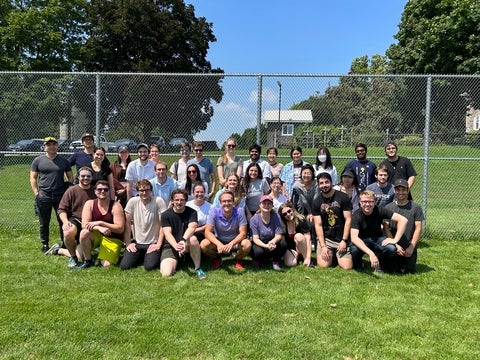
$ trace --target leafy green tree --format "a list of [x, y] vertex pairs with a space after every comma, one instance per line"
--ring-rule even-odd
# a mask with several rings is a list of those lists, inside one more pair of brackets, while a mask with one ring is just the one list
[[478, 26], [480, 19], [480, 4], [478, 0], [444, 0], [440, 1], [424, 0], [409, 0], [406, 5], [401, 20], [398, 33], [394, 36], [399, 42], [390, 46], [386, 53], [391, 60], [391, 68], [395, 73], [418, 74], [465, 74], [480, 73], [480, 34]]
[[[394, 36], [399, 42], [390, 46], [386, 53], [390, 60], [390, 68], [394, 73], [409, 74], [480, 74], [480, 34], [478, 25], [480, 21], [480, 2], [476, 0], [444, 0], [440, 1], [422, 0], [410, 0], [405, 6], [398, 33]], [[448, 142], [465, 133], [465, 119], [466, 105], [480, 106], [480, 80], [475, 78], [464, 78], [460, 80], [456, 78], [433, 78], [432, 85], [431, 129], [433, 133], [441, 133], [445, 134], [439, 141]], [[404, 96], [399, 98], [399, 106], [402, 111], [404, 119], [410, 119], [410, 129], [423, 130], [425, 110], [426, 79], [417, 79], [407, 78], [405, 82]], [[469, 100], [468, 104], [462, 99], [461, 94], [466, 94]]]
[[[89, 71], [169, 73], [216, 73], [218, 76], [136, 76], [102, 78], [101, 98], [102, 108], [102, 126], [110, 121], [112, 112], [118, 112], [118, 122], [125, 124], [131, 124], [141, 131], [141, 138], [148, 139], [154, 128], [164, 129], [161, 134], [168, 137], [175, 135], [190, 138], [197, 132], [205, 129], [213, 114], [211, 101], [220, 102], [224, 94], [220, 85], [222, 69], [212, 69], [206, 57], [210, 42], [217, 41], [212, 31], [212, 24], [207, 22], [204, 17], [196, 18], [193, 5], [185, 5], [184, 0], [165, 0], [161, 1], [135, 0], [112, 1], [104, 0], [93, 0], [87, 9], [89, 27], [87, 40], [83, 50], [83, 61], [85, 69]], [[79, 106], [89, 114], [88, 118], [93, 119], [93, 96], [78, 99]]]
[[86, 0], [65, 0], [61, 2], [54, 0], [24, 0], [22, 1], [2, 1], [0, 7], [0, 65], [3, 70], [34, 71], [69, 71], [78, 69], [80, 65], [80, 52], [85, 36], [85, 28], [84, 30]]

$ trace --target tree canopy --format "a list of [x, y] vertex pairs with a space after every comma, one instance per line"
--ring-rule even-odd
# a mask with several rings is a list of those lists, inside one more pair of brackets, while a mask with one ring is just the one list
[[476, 0], [411, 0], [406, 3], [399, 27], [399, 31], [394, 37], [398, 40], [397, 44], [392, 44], [385, 53], [391, 60], [391, 70], [395, 73], [418, 74], [480, 74], [480, 2]]
[[[124, 0], [120, 1], [98, 0], [67, 0], [60, 2], [53, 0], [1, 1], [0, 8], [0, 69], [14, 71], [58, 71], [152, 73], [177, 73], [218, 74], [218, 76], [192, 76], [173, 80], [169, 76], [139, 79], [132, 76], [107, 76], [101, 78], [100, 96], [101, 104], [101, 127], [107, 125], [112, 129], [125, 129], [126, 134], [117, 133], [118, 137], [130, 135], [127, 129], [135, 129], [140, 132], [136, 137], [141, 140], [148, 139], [154, 129], [164, 136], [179, 135], [191, 139], [196, 132], [205, 129], [213, 113], [201, 111], [203, 105], [212, 101], [220, 102], [223, 96], [221, 85], [223, 71], [219, 68], [213, 69], [206, 57], [210, 43], [216, 41], [211, 24], [203, 17], [196, 17], [193, 5], [185, 5], [184, 0]], [[92, 132], [95, 119], [96, 81], [95, 77], [81, 76], [67, 87], [55, 85], [62, 77], [44, 76], [41, 81], [51, 80], [52, 86], [43, 86], [58, 90], [60, 96], [47, 97], [53, 102], [49, 108], [61, 107], [60, 98], [68, 98], [68, 103], [87, 114], [88, 127]], [[33, 125], [44, 119], [33, 118], [24, 119], [26, 132], [18, 137], [41, 136]], [[0, 79], [0, 88], [5, 98], [14, 97], [16, 93], [8, 79]], [[33, 85], [35, 77], [18, 77], [24, 82], [22, 89]], [[62, 117], [51, 113], [48, 121], [56, 119], [57, 124], [65, 120], [63, 112]], [[10, 122], [4, 130], [12, 129], [16, 125]], [[65, 96], [65, 91], [71, 91], [70, 95]]]

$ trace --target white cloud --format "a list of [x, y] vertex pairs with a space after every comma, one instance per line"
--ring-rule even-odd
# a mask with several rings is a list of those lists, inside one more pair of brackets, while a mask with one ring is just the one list
[[[279, 93], [278, 90], [273, 90], [270, 88], [263, 88], [262, 101], [264, 103], [274, 103], [278, 102]], [[253, 90], [255, 91], [251, 91], [249, 97], [248, 96], [248, 101], [254, 103], [258, 103], [258, 90]]]

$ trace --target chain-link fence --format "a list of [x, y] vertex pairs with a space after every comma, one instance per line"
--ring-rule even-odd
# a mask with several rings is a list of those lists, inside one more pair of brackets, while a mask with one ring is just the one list
[[206, 141], [213, 161], [220, 155], [223, 142], [230, 136], [237, 138], [237, 152], [246, 156], [249, 146], [255, 143], [280, 148], [280, 162], [289, 162], [289, 150], [294, 144], [303, 147], [306, 160], [312, 162], [319, 146], [328, 146], [339, 171], [354, 156], [353, 145], [359, 141], [368, 145], [368, 157], [378, 165], [385, 157], [383, 147], [387, 140], [395, 140], [399, 146], [399, 155], [410, 157], [418, 174], [413, 190], [414, 200], [421, 204], [426, 214], [426, 233], [454, 239], [479, 237], [479, 230], [475, 226], [480, 192], [475, 182], [480, 156], [480, 76], [414, 76], [253, 74], [249, 75], [206, 74], [132, 74], [16, 73], [0, 73], [0, 111], [1, 186], [0, 228], [27, 231], [36, 230], [37, 224], [33, 215], [33, 201], [28, 179], [30, 163], [41, 150], [42, 138], [52, 135], [65, 140], [59, 147], [65, 157], [73, 151], [70, 142], [79, 139], [84, 132], [93, 132], [104, 147], [115, 149], [115, 140], [128, 139], [134, 142], [161, 142], [164, 159], [170, 164], [179, 154], [173, 138]]

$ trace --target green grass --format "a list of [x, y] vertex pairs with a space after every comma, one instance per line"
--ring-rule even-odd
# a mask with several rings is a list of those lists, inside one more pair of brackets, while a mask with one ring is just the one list
[[206, 265], [208, 279], [199, 282], [189, 266], [184, 265], [174, 277], [165, 279], [156, 271], [147, 273], [141, 268], [123, 272], [116, 268], [107, 269], [95, 268], [82, 271], [67, 270], [66, 258], [41, 255], [36, 235], [0, 232], [1, 292], [0, 297], [0, 359], [30, 358], [81, 359], [101, 358], [110, 359], [290, 359], [295, 358], [330, 359], [475, 359], [479, 357], [478, 336], [480, 328], [478, 261], [480, 257], [480, 242], [454, 242], [431, 240], [422, 244], [419, 250], [418, 274], [401, 277], [388, 275], [375, 276], [369, 271], [362, 273], [332, 269], [307, 269], [300, 266], [280, 273], [272, 271], [267, 267], [255, 272], [248, 261], [246, 273], [234, 273], [232, 260], [226, 260], [221, 270], [213, 271]]

